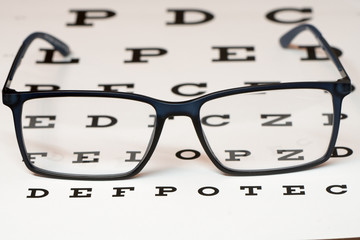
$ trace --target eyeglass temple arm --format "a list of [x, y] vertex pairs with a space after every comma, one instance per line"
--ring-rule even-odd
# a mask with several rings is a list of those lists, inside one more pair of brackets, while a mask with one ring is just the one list
[[37, 32], [30, 34], [24, 41], [22, 45], [18, 51], [16, 56], [14, 60], [7, 78], [5, 83], [4, 88], [9, 88], [12, 80], [16, 71], [20, 64], [22, 59], [24, 56], [28, 48], [34, 40], [39, 38], [45, 40], [64, 56], [68, 56], [70, 54], [70, 50], [68, 46], [60, 40], [48, 34], [40, 32]]
[[300, 33], [306, 30], [307, 30], [311, 31], [318, 41], [320, 45], [325, 52], [335, 65], [339, 72], [342, 77], [347, 79], [350, 80], [350, 79], [344, 68], [341, 63], [338, 57], [336, 56], [328, 43], [317, 28], [312, 25], [308, 24], [303, 24], [296, 27], [285, 34], [280, 38], [280, 43], [283, 48], [286, 48], [291, 47], [291, 41]]
[[[63, 42], [55, 37], [45, 33], [39, 32], [35, 32], [30, 35], [25, 39], [16, 56], [13, 63], [8, 76], [6, 80], [4, 88], [9, 88], [14, 75], [22, 60], [28, 48], [34, 40], [39, 38], [44, 40], [51, 44], [52, 46], [64, 56], [68, 56], [70, 54], [70, 50], [68, 46]], [[280, 43], [283, 48], [288, 48], [292, 40], [300, 33], [306, 30], [310, 30], [314, 35], [328, 56], [333, 62], [337, 68], [341, 76], [350, 80], [348, 75], [342, 65], [339, 59], [333, 52], [330, 46], [327, 42], [322, 36], [319, 30], [313, 26], [309, 24], [304, 24], [294, 28], [285, 34], [280, 38]]]

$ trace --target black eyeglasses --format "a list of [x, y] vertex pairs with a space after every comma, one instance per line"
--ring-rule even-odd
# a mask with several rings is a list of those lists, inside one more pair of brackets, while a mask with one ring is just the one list
[[[339, 71], [341, 79], [329, 82], [304, 82], [269, 84], [229, 89], [208, 94], [192, 100], [180, 102], [167, 102], [137, 94], [117, 92], [71, 90], [61, 91], [18, 92], [10, 88], [11, 81], [27, 49], [33, 40], [40, 38], [48, 42], [65, 57], [70, 53], [66, 44], [54, 37], [45, 33], [32, 33], [24, 42], [17, 54], [3, 89], [3, 103], [12, 109], [18, 143], [25, 164], [31, 171], [48, 176], [71, 179], [121, 179], [133, 176], [140, 172], [149, 160], [158, 142], [165, 120], [172, 116], [186, 116], [190, 117], [203, 148], [216, 167], [226, 173], [233, 175], [257, 175], [283, 173], [304, 170], [322, 163], [329, 159], [334, 148], [339, 129], [342, 99], [351, 91], [350, 79], [339, 60], [321, 34], [314, 26], [305, 24], [294, 28], [280, 39], [281, 46], [287, 48], [295, 37], [304, 30], [310, 30]], [[324, 125], [324, 118], [332, 120]], [[154, 124], [149, 124], [149, 120], [153, 120], [155, 115]]]

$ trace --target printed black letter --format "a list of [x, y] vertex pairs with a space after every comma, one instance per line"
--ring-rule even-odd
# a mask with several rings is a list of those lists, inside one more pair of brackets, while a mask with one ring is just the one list
[[246, 150], [225, 150], [225, 152], [229, 153], [229, 158], [225, 159], [225, 161], [240, 161], [240, 158], [238, 157], [245, 157], [250, 155], [251, 153], [250, 151]]
[[205, 91], [199, 91], [192, 93], [185, 93], [180, 91], [180, 88], [188, 86], [193, 86], [199, 88], [206, 88], [207, 86], [207, 84], [205, 83], [198, 83], [200, 84], [192, 83], [183, 83], [185, 84], [180, 84], [173, 87], [172, 90], [173, 93], [182, 96], [196, 96], [201, 95], [205, 93]]
[[116, 192], [113, 196], [112, 194], [112, 197], [125, 197], [125, 192], [124, 190], [134, 191], [135, 188], [133, 187], [116, 187], [112, 189], [116, 190]]
[[[331, 157], [338, 158], [343, 157], [347, 157], [353, 154], [353, 150], [347, 147], [334, 147], [333, 151], [331, 155]], [[338, 150], [343, 150], [346, 152], [344, 153], [340, 154]]]
[[157, 187], [155, 188], [159, 190], [157, 194], [154, 195], [156, 196], [168, 196], [168, 194], [166, 193], [174, 192], [178, 189], [176, 187], [168, 186], [159, 186], [161, 187]]
[[[30, 191], [30, 195], [29, 195], [25, 198], [41, 198], [46, 197], [49, 193], [49, 191], [45, 189], [35, 188], [29, 188], [28, 190]], [[40, 192], [39, 193], [39, 194], [36, 193]]]
[[[117, 119], [115, 117], [104, 115], [88, 115], [88, 118], [92, 118], [92, 121], [90, 125], [86, 125], [87, 128], [94, 128], [109, 127], [115, 125], [117, 123]], [[100, 125], [99, 123], [99, 119], [106, 119], [108, 120], [104, 123], [103, 121]]]
[[99, 87], [103, 87], [103, 91], [110, 92], [118, 92], [118, 89], [111, 88], [114, 87], [126, 87], [127, 89], [131, 88], [132, 89], [134, 88], [134, 84], [133, 83], [130, 83], [126, 84], [98, 84]]
[[302, 185], [297, 185], [299, 186], [284, 186], [282, 187], [286, 189], [286, 192], [282, 194], [285, 195], [305, 195], [305, 191], [296, 191], [299, 190], [303, 190], [306, 188]]
[[[55, 121], [56, 117], [57, 116], [26, 116], [24, 117], [30, 119], [29, 124], [28, 126], [24, 126], [24, 128], [54, 128], [55, 126], [55, 124], [50, 122], [51, 121]], [[45, 121], [45, 119], [48, 119], [48, 122]], [[44, 120], [41, 120], [42, 119]]]
[[43, 91], [53, 91], [58, 90], [61, 88], [57, 85], [41, 84], [27, 84], [24, 86], [29, 87], [30, 87], [30, 91], [32, 92]]
[[99, 158], [95, 158], [95, 156], [93, 159], [89, 159], [89, 155], [99, 156], [100, 154], [99, 150], [94, 152], [74, 152], [74, 154], [78, 154], [77, 159], [76, 161], [72, 161], [72, 163], [94, 163], [99, 161]]
[[130, 155], [129, 159], [126, 159], [125, 162], [139, 162], [143, 159], [136, 159], [136, 156], [137, 154], [141, 154], [141, 151], [128, 151], [125, 153], [129, 153]]
[[[216, 187], [207, 186], [205, 187], [203, 187], [198, 190], [198, 192], [200, 195], [207, 196], [213, 196], [218, 194], [219, 193], [219, 189], [215, 188]], [[210, 192], [206, 193], [206, 190], [210, 190]]]
[[42, 61], [36, 61], [36, 63], [41, 64], [70, 64], [79, 63], [79, 59], [77, 58], [73, 58], [68, 61], [54, 61], [53, 58], [54, 54], [56, 50], [54, 49], [40, 49], [41, 51], [45, 51], [45, 59]]
[[[71, 188], [72, 191], [73, 189], [73, 195], [70, 195], [69, 198], [90, 198], [91, 196], [92, 188]], [[84, 194], [83, 190], [84, 191], [88, 193], [89, 194]]]
[[[149, 61], [147, 60], [142, 59], [142, 57], [155, 57], [163, 55], [167, 53], [167, 50], [162, 48], [126, 48], [127, 51], [132, 51], [132, 59], [130, 60], [126, 60], [123, 62], [128, 63], [146, 63]], [[145, 53], [146, 52], [148, 53]]]
[[[338, 195], [343, 194], [347, 192], [347, 185], [332, 185], [328, 187], [327, 186], [326, 190], [328, 193]], [[339, 188], [343, 190], [340, 191], [334, 191], [333, 188]]]
[[309, 8], [305, 8], [301, 9], [295, 8], [282, 8], [280, 9], [274, 10], [267, 14], [266, 17], [268, 19], [275, 22], [287, 24], [298, 23], [310, 20], [311, 19], [310, 17], [306, 17], [298, 19], [290, 20], [280, 20], [277, 16], [278, 13], [285, 12], [297, 12], [303, 14], [311, 13], [313, 9]]
[[[95, 9], [97, 10], [91, 9], [93, 10], [70, 10], [71, 13], [75, 13], [77, 15], [76, 18], [75, 23], [68, 23], [67, 26], [91, 26], [94, 24], [90, 23], [86, 23], [85, 21], [88, 19], [104, 19], [109, 18], [115, 16], [115, 12], [109, 10]], [[92, 13], [93, 14], [88, 14], [88, 13]]]
[[37, 158], [33, 155], [39, 155], [37, 156], [45, 157], [47, 156], [47, 152], [37, 152], [33, 153], [27, 153], [28, 157], [28, 158], [30, 161], [31, 163], [35, 163], [35, 161], [31, 161], [32, 160], [36, 159]]
[[263, 188], [260, 186], [240, 186], [240, 190], [246, 190], [247, 188], [248, 192], [244, 194], [247, 196], [257, 196], [258, 194], [254, 192], [254, 189], [260, 190]]
[[218, 49], [219, 51], [219, 57], [218, 59], [214, 59], [211, 61], [215, 62], [234, 61], [255, 61], [255, 56], [246, 56], [242, 58], [229, 58], [229, 56], [232, 56], [237, 55], [237, 52], [233, 51], [230, 52], [229, 49], [243, 49], [247, 52], [252, 52], [254, 51], [254, 47], [252, 46], [231, 46], [233, 47], [228, 46], [226, 47], [212, 47], [212, 49]]
[[[165, 24], [170, 25], [191, 25], [204, 23], [209, 21], [213, 19], [214, 17], [214, 15], [206, 11], [195, 9], [169, 9], [166, 11], [170, 12], [174, 12], [175, 16], [174, 22], [168, 22]], [[202, 19], [192, 20], [190, 22], [189, 18], [186, 22], [185, 17], [185, 13], [187, 13], [186, 15], [192, 14], [193, 15], [202, 15]]]
[[[321, 49], [320, 46], [298, 46], [299, 48], [306, 49], [307, 51], [307, 58], [301, 58], [301, 61], [318, 60], [328, 60], [330, 59], [326, 56], [322, 57], [318, 57], [317, 54], [317, 49]], [[331, 48], [336, 56], [339, 57], [342, 55], [342, 51], [340, 49], [333, 47], [331, 47]], [[324, 53], [325, 55], [325, 52]]]
[[228, 121], [224, 121], [217, 123], [211, 123], [210, 124], [209, 119], [216, 118], [225, 119], [229, 119], [230, 117], [230, 115], [229, 114], [225, 114], [223, 115], [212, 115], [206, 116], [201, 119], [201, 123], [207, 126], [215, 127], [227, 125], [230, 122]]
[[[179, 151], [176, 153], [176, 157], [180, 158], [178, 159], [188, 160], [192, 160], [197, 158], [200, 157], [201, 154], [198, 151], [190, 149], [186, 149], [184, 150]], [[184, 153], [186, 152], [190, 152], [194, 155], [190, 156], [183, 156], [183, 152]]]
[[297, 149], [293, 150], [277, 150], [278, 155], [279, 154], [282, 154], [287, 152], [290, 153], [286, 155], [278, 158], [279, 161], [286, 161], [291, 160], [289, 161], [298, 160], [304, 160], [304, 156], [292, 157], [295, 155], [297, 155], [303, 152], [303, 150], [301, 149]]
[[267, 119], [269, 117], [274, 117], [276, 118], [272, 120], [264, 123], [263, 122], [262, 126], [292, 126], [292, 122], [286, 122], [278, 123], [278, 122], [287, 118], [291, 117], [291, 114], [261, 114], [261, 118], [263, 119]]

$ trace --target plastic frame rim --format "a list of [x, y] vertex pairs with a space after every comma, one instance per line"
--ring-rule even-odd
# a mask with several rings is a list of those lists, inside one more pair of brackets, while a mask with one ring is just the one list
[[[145, 166], [150, 159], [157, 145], [166, 119], [171, 116], [186, 116], [191, 118], [194, 127], [199, 140], [206, 154], [218, 169], [227, 174], [241, 176], [251, 176], [286, 173], [304, 170], [318, 165], [328, 160], [335, 145], [338, 133], [340, 121], [342, 99], [348, 94], [349, 83], [345, 83], [341, 80], [336, 82], [302, 82], [271, 84], [235, 88], [214, 92], [191, 100], [179, 102], [171, 102], [160, 100], [139, 94], [115, 92], [93, 91], [71, 91], [73, 90], [61, 91], [25, 92], [4, 92], [4, 103], [12, 109], [17, 139], [21, 154], [25, 163], [29, 170], [42, 175], [59, 178], [85, 180], [100, 180], [123, 179], [132, 177], [138, 174]], [[285, 89], [315, 89], [326, 90], [331, 94], [333, 103], [333, 111], [334, 115], [333, 120], [332, 133], [326, 153], [321, 158], [305, 164], [297, 166], [274, 169], [252, 170], [234, 170], [223, 165], [212, 152], [202, 128], [199, 113], [201, 108], [204, 103], [222, 97], [238, 94], [262, 91], [283, 90]], [[105, 175], [74, 174], [55, 172], [39, 168], [33, 165], [28, 157], [23, 138], [21, 120], [22, 109], [23, 103], [31, 99], [46, 98], [51, 98], [53, 97], [104, 97], [118, 99], [124, 99], [138, 101], [149, 104], [155, 109], [156, 115], [156, 119], [152, 138], [141, 162], [132, 170], [126, 173]]]

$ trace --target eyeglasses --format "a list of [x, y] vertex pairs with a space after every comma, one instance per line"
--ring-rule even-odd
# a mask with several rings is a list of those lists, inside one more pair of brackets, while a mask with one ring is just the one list
[[45, 33], [34, 33], [26, 38], [16, 56], [3, 89], [3, 103], [12, 109], [18, 144], [25, 164], [33, 172], [48, 176], [71, 179], [121, 179], [133, 176], [140, 172], [149, 160], [158, 142], [165, 120], [173, 116], [185, 116], [190, 117], [203, 148], [216, 167], [226, 173], [233, 175], [257, 175], [283, 173], [304, 170], [324, 162], [329, 159], [334, 148], [339, 129], [342, 99], [351, 91], [350, 79], [339, 60], [321, 34], [314, 26], [305, 24], [294, 28], [279, 39], [283, 48], [291, 47], [290, 43], [297, 35], [305, 30], [310, 30], [339, 71], [341, 79], [330, 82], [304, 82], [269, 84], [229, 89], [208, 94], [189, 101], [177, 102], [163, 101], [137, 94], [117, 92], [71, 90], [61, 91], [18, 92], [10, 88], [10, 84], [23, 56], [32, 41], [39, 38], [45, 40], [64, 56], [69, 55], [69, 49], [66, 44], [54, 37]]

